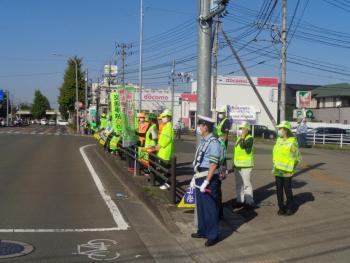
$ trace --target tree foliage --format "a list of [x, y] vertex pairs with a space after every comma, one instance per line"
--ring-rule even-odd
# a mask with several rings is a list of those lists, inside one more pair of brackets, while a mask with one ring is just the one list
[[76, 65], [77, 63], [78, 79], [78, 94], [79, 102], [83, 102], [85, 94], [85, 73], [81, 71], [82, 65], [82, 59], [75, 56], [75, 57], [68, 59], [67, 63], [67, 67], [65, 71], [63, 83], [59, 89], [59, 98], [58, 96], [59, 109], [61, 116], [66, 120], [68, 116], [68, 112], [74, 112], [75, 108], [76, 96]]
[[46, 113], [47, 112], [45, 111], [50, 109], [50, 105], [48, 99], [42, 94], [40, 90], [36, 90], [35, 92], [34, 99], [31, 112], [32, 112], [33, 117], [36, 119], [40, 119], [44, 117], [45, 117]]

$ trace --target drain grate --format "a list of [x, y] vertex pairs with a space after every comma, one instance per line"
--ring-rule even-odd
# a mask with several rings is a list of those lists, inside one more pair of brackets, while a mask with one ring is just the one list
[[26, 255], [34, 251], [34, 246], [33, 246], [29, 244], [17, 241], [5, 240], [0, 240], [0, 259], [17, 257]]

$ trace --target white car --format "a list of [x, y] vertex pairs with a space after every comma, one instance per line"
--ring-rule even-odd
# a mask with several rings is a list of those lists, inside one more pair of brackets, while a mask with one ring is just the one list
[[67, 126], [68, 125], [68, 121], [62, 120], [58, 120], [57, 123], [57, 125], [63, 126]]
[[49, 125], [56, 125], [56, 121], [54, 120], [50, 120], [49, 123]]
[[47, 125], [48, 123], [49, 122], [45, 119], [41, 119], [40, 122], [41, 125]]

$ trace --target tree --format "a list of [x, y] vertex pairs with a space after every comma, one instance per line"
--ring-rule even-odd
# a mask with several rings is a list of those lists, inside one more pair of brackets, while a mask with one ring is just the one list
[[48, 99], [42, 94], [40, 90], [36, 90], [35, 92], [34, 99], [32, 107], [32, 114], [35, 120], [36, 119], [40, 119], [44, 117], [45, 117], [46, 113], [47, 112], [45, 111], [50, 109], [50, 105]]
[[75, 109], [76, 95], [76, 72], [75, 68], [77, 63], [78, 73], [78, 94], [79, 102], [84, 101], [85, 95], [85, 73], [81, 71], [82, 65], [82, 59], [76, 56], [68, 59], [67, 64], [67, 68], [64, 75], [64, 79], [62, 84], [59, 90], [59, 98], [58, 96], [59, 110], [62, 117], [66, 119], [68, 118], [68, 112], [73, 113]]

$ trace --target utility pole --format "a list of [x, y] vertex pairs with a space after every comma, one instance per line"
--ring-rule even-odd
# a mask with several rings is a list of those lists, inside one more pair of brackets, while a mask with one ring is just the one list
[[6, 125], [8, 128], [9, 124], [9, 92], [10, 91], [6, 90]]
[[88, 69], [86, 69], [85, 84], [85, 122], [87, 119], [87, 115], [88, 99]]
[[126, 56], [132, 55], [132, 53], [133, 52], [129, 51], [130, 52], [126, 51], [132, 48], [132, 46], [133, 45], [129, 44], [121, 43], [123, 44], [118, 44], [117, 47], [121, 50], [116, 53], [121, 56], [122, 62], [122, 76], [121, 80], [123, 88], [125, 85], [125, 71], [126, 63], [125, 65]]
[[139, 49], [140, 53], [139, 62], [139, 112], [141, 112], [142, 108], [142, 95], [143, 77], [143, 36], [144, 26], [143, 19], [144, 15], [143, 0], [139, 0], [141, 1], [140, 20], [140, 44]]
[[217, 112], [216, 111], [217, 105], [217, 75], [218, 57], [218, 43], [219, 41], [218, 36], [220, 23], [219, 18], [217, 15], [217, 20], [215, 26], [215, 34], [213, 50], [214, 61], [213, 66], [213, 90], [212, 107], [213, 111]]
[[236, 51], [233, 46], [231, 41], [228, 38], [226, 34], [223, 29], [222, 27], [221, 30], [228, 45], [236, 59], [241, 68], [249, 82], [259, 100], [264, 109], [271, 121], [274, 126], [276, 126], [276, 122], [273, 116], [268, 108], [265, 103], [257, 89], [250, 76], [240, 59], [237, 52]]
[[211, 65], [212, 33], [212, 17], [209, 17], [210, 13], [210, 0], [198, 0], [199, 13], [198, 28], [198, 43], [197, 76], [197, 115], [202, 115], [206, 116], [211, 117]]
[[[175, 85], [175, 59], [174, 59], [172, 64], [171, 77], [172, 82], [171, 99], [172, 97], [171, 102], [171, 111], [173, 115], [174, 113], [174, 101]], [[174, 118], [172, 118], [172, 127], [174, 124]]]
[[285, 101], [286, 99], [286, 43], [286, 30], [287, 10], [287, 0], [282, 0], [282, 20], [281, 41], [281, 76], [280, 95], [280, 99], [279, 103], [280, 109], [280, 121], [284, 121], [286, 116], [285, 117], [286, 105]]
[[100, 125], [99, 112], [99, 107], [100, 91], [100, 80], [98, 76], [97, 78], [97, 88], [96, 92], [97, 90], [96, 95], [96, 121], [98, 124], [99, 125]]
[[73, 60], [75, 63], [75, 69], [76, 85], [76, 129], [77, 135], [79, 132], [79, 124], [80, 126], [79, 121], [79, 100], [78, 83], [78, 63], [75, 57]]

